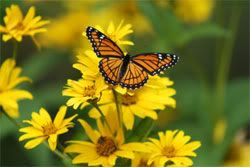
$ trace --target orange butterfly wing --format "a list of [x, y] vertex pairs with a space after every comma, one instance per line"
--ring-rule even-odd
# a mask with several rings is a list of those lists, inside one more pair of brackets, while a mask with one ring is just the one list
[[103, 58], [99, 63], [99, 67], [100, 71], [106, 82], [110, 83], [108, 84], [117, 85], [119, 82], [119, 78], [121, 67], [123, 63], [124, 62], [120, 59], [108, 58]]
[[148, 53], [144, 54], [139, 54], [133, 57], [132, 56], [132, 61], [136, 64], [141, 67], [147, 72], [151, 75], [155, 75], [160, 73], [162, 71], [175, 65], [177, 62], [179, 58], [179, 57], [173, 54], [163, 53]]
[[143, 69], [143, 68], [131, 62], [128, 65], [127, 69], [120, 82], [120, 84], [123, 88], [124, 87], [131, 89], [134, 89], [142, 87], [147, 81], [148, 79], [148, 75]]
[[120, 58], [124, 57], [124, 55], [120, 48], [109, 38], [101, 32], [96, 29], [92, 27], [87, 27], [86, 34], [88, 38], [92, 44], [92, 46], [95, 52], [98, 57], [109, 57]]

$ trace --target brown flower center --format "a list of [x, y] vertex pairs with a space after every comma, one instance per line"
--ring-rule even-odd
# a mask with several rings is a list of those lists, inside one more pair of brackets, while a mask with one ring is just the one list
[[171, 158], [175, 156], [176, 152], [175, 148], [172, 146], [165, 146], [162, 151], [162, 154], [169, 158]]
[[23, 26], [22, 22], [19, 22], [15, 27], [15, 29], [22, 30], [24, 30], [25, 27]]
[[129, 105], [136, 104], [137, 99], [136, 95], [133, 95], [125, 94], [123, 95], [122, 96], [122, 104], [128, 106]]
[[112, 138], [108, 137], [104, 137], [102, 136], [98, 139], [97, 143], [96, 148], [97, 153], [102, 156], [108, 156], [115, 152], [117, 149], [117, 147], [115, 143]]
[[90, 86], [88, 86], [84, 87], [84, 89], [83, 96], [86, 97], [93, 97], [95, 95], [96, 89], [94, 85]]
[[53, 123], [51, 123], [53, 122], [49, 123], [42, 127], [43, 129], [43, 134], [49, 136], [47, 135], [55, 134], [57, 130]]

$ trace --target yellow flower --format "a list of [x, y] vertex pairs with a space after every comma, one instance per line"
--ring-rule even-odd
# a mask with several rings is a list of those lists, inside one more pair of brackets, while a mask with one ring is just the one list
[[[132, 33], [134, 31], [131, 29], [132, 25], [130, 24], [123, 25], [123, 21], [121, 21], [119, 25], [116, 27], [113, 22], [110, 22], [106, 31], [105, 31], [103, 27], [99, 25], [95, 26], [96, 30], [97, 29], [106, 35], [110, 38], [118, 45], [133, 45], [135, 44], [131, 41], [123, 39], [127, 36], [127, 35]], [[83, 35], [84, 36], [86, 36], [86, 32], [84, 30]]]
[[18, 104], [17, 102], [22, 99], [31, 99], [33, 98], [31, 94], [27, 91], [18, 89], [16, 89], [16, 86], [23, 82], [31, 80], [27, 77], [21, 77], [19, 76], [21, 72], [21, 68], [17, 67], [15, 67], [16, 62], [12, 59], [8, 59], [3, 62], [3, 63], [0, 68], [0, 107], [3, 107], [4, 111], [11, 117], [15, 118], [19, 116], [18, 108]]
[[214, 6], [214, 0], [176, 0], [175, 3], [175, 12], [177, 16], [185, 22], [190, 23], [199, 23], [207, 20], [210, 16], [212, 12], [212, 10]]
[[6, 10], [6, 15], [4, 18], [5, 27], [1, 25], [0, 26], [0, 32], [5, 34], [2, 36], [3, 41], [7, 41], [12, 38], [13, 38], [19, 42], [22, 41], [22, 37], [26, 35], [34, 37], [33, 36], [38, 33], [45, 32], [46, 30], [45, 28], [41, 28], [45, 25], [49, 23], [49, 21], [41, 21], [41, 17], [39, 16], [35, 16], [35, 7], [31, 7], [27, 13], [25, 17], [23, 17], [23, 15], [18, 5], [11, 5], [11, 7], [7, 7]]
[[188, 157], [191, 156], [196, 156], [195, 150], [201, 146], [201, 143], [198, 141], [189, 142], [191, 138], [190, 136], [185, 136], [183, 131], [182, 131], [174, 130], [176, 131], [172, 131], [160, 132], [158, 134], [160, 139], [150, 138], [148, 139], [152, 142], [147, 142], [146, 144], [151, 151], [151, 156], [150, 156], [147, 164], [150, 165], [154, 162], [157, 166], [162, 167], [164, 167], [165, 163], [169, 162], [175, 164], [173, 165], [182, 166], [192, 166], [193, 164], [192, 160]]
[[79, 11], [81, 12], [71, 12], [53, 20], [53, 21], [48, 28], [48, 32], [40, 36], [39, 41], [43, 46], [50, 47], [56, 47], [62, 49], [70, 49], [75, 47], [79, 47], [82, 42], [81, 34], [84, 29], [85, 26], [86, 28], [86, 23], [87, 15], [84, 11], [84, 10]]
[[88, 163], [89, 166], [94, 166], [101, 165], [107, 167], [114, 166], [118, 157], [130, 159], [134, 158], [134, 151], [144, 152], [148, 152], [144, 144], [140, 143], [133, 142], [129, 143], [125, 143], [124, 135], [122, 131], [118, 126], [117, 122], [118, 122], [117, 118], [112, 113], [109, 120], [107, 119], [112, 131], [110, 131], [106, 124], [103, 123], [99, 120], [97, 120], [97, 126], [99, 130], [98, 131], [91, 128], [91, 127], [87, 122], [83, 120], [79, 120], [87, 135], [91, 141], [70, 141], [71, 144], [67, 147], [66, 146], [65, 152], [70, 153], [76, 153], [80, 154], [73, 159], [73, 164]]
[[68, 79], [66, 88], [62, 91], [63, 96], [67, 96], [71, 97], [67, 102], [67, 106], [73, 106], [74, 109], [76, 109], [80, 106], [81, 109], [88, 105], [88, 102], [95, 100], [99, 100], [99, 99], [101, 96], [101, 92], [107, 88], [107, 86], [104, 82], [104, 81], [100, 79], [96, 81], [88, 80], [81, 79], [77, 81], [72, 80]]
[[91, 50], [87, 50], [83, 53], [85, 54], [81, 54], [81, 53], [77, 55], [77, 63], [73, 64], [73, 67], [78, 70], [82, 73], [82, 77], [87, 80], [92, 80], [94, 81], [101, 76], [101, 74], [98, 67], [98, 64], [101, 59], [97, 57], [95, 53]]
[[73, 127], [73, 123], [71, 122], [77, 115], [77, 114], [69, 118], [65, 119], [64, 118], [66, 114], [67, 107], [65, 106], [61, 106], [53, 122], [52, 121], [50, 116], [47, 111], [43, 108], [40, 109], [39, 114], [35, 112], [32, 112], [32, 119], [30, 120], [24, 120], [23, 122], [30, 124], [31, 126], [26, 127], [19, 129], [19, 131], [25, 133], [19, 138], [19, 142], [28, 139], [32, 139], [26, 143], [24, 147], [27, 149], [31, 149], [42, 143], [44, 141], [48, 139], [49, 146], [52, 151], [56, 150], [58, 134], [59, 135], [68, 132], [68, 128]]
[[[157, 76], [150, 80], [149, 81], [148, 86], [146, 85], [140, 89], [134, 91], [130, 91], [120, 96], [121, 96], [121, 107], [124, 126], [128, 129], [132, 129], [133, 127], [135, 118], [134, 117], [135, 115], [141, 118], [149, 117], [156, 120], [158, 116], [155, 110], [164, 110], [166, 105], [175, 108], [176, 102], [171, 96], [175, 95], [175, 90], [172, 88], [166, 88], [173, 83], [166, 78], [161, 78]], [[105, 116], [110, 110], [116, 110], [113, 94], [111, 91], [104, 91], [101, 99], [98, 103]], [[89, 112], [89, 116], [93, 118], [98, 118], [101, 116], [95, 108], [94, 108]], [[156, 80], [165, 82], [164, 88], [160, 83], [152, 88], [153, 84]]]

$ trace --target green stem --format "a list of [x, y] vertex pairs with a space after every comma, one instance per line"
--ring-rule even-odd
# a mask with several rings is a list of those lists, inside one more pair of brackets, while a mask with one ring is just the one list
[[16, 40], [13, 40], [13, 59], [15, 59], [16, 61], [17, 55], [17, 51], [18, 47], [17, 43], [18, 44]]
[[150, 133], [154, 126], [155, 121], [153, 119], [149, 118], [146, 118], [142, 120], [141, 121], [134, 129], [132, 135], [128, 137], [127, 142], [132, 142], [136, 141], [136, 142], [145, 140]]
[[[72, 166], [72, 162], [71, 164], [72, 158], [70, 158], [67, 154], [63, 153], [63, 150], [60, 150], [56, 148], [54, 151], [51, 151], [60, 158], [61, 158], [63, 163], [64, 163], [65, 166]], [[44, 146], [45, 145], [49, 150], [50, 148], [47, 142], [43, 142]], [[61, 146], [64, 147], [58, 142], [57, 146], [60, 148]]]
[[122, 128], [123, 127], [122, 124], [122, 117], [123, 119], [122, 112], [120, 106], [121, 102], [120, 104], [119, 99], [117, 92], [113, 89], [112, 90], [115, 102], [118, 115], [118, 119], [120, 127]]
[[106, 119], [105, 115], [103, 113], [97, 104], [98, 103], [92, 102], [90, 102], [91, 105], [96, 108], [99, 113], [101, 114], [101, 118], [103, 122], [105, 122], [111, 134], [113, 134], [112, 131], [112, 130], [107, 120]]
[[[60, 151], [63, 152], [64, 152], [65, 149], [63, 145], [58, 141], [58, 144], [57, 144]], [[67, 158], [67, 159], [70, 160], [70, 163], [73, 158], [70, 154], [65, 153], [63, 154], [68, 157]]]
[[218, 66], [218, 71], [216, 77], [216, 89], [215, 87], [216, 93], [216, 97], [215, 102], [216, 106], [215, 111], [216, 112], [215, 116], [215, 120], [216, 122], [217, 118], [219, 119], [224, 110], [224, 109], [225, 87], [229, 72], [230, 64], [231, 64], [232, 54], [234, 44], [237, 30], [238, 24], [240, 17], [240, 6], [236, 4], [235, 7], [234, 13], [231, 17], [230, 21], [229, 22], [229, 28], [231, 31], [231, 36], [225, 40], [224, 45], [221, 51], [218, 56], [220, 58]]

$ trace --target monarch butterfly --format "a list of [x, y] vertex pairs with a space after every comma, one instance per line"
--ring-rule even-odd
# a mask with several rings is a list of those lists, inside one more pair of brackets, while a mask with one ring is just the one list
[[92, 44], [94, 51], [98, 57], [102, 58], [99, 64], [99, 69], [106, 82], [114, 86], [119, 84], [123, 87], [130, 89], [136, 89], [141, 87], [147, 82], [148, 78], [148, 74], [152, 76], [158, 74], [162, 71], [175, 65], [178, 61], [179, 57], [174, 54], [164, 53], [150, 53], [138, 54], [132, 57], [128, 54], [124, 55], [122, 51], [115, 42], [114, 42], [108, 37], [101, 32], [96, 29], [92, 27], [87, 27], [86, 32], [88, 38]]

